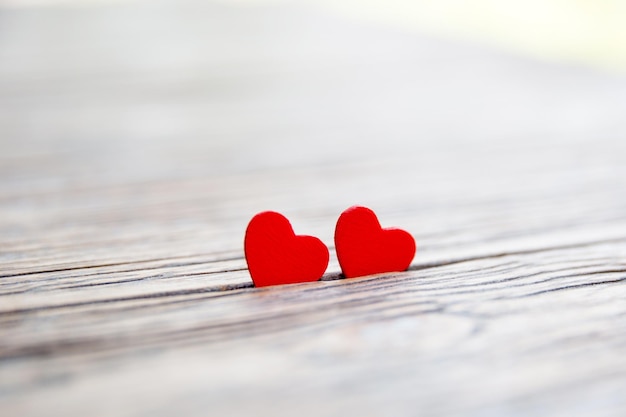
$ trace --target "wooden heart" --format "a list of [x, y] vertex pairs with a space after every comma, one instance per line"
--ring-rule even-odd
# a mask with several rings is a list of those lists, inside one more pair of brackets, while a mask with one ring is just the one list
[[289, 220], [279, 213], [268, 211], [260, 213], [253, 217], [247, 228], [244, 243], [245, 255], [251, 277], [256, 287], [316, 281], [320, 279], [328, 266], [329, 254], [327, 247], [317, 238], [310, 236], [295, 235]]
[[370, 208], [355, 206], [344, 211], [338, 219], [335, 231], [335, 245], [338, 259], [345, 278], [350, 278], [380, 273], [404, 271], [408, 268], [414, 257], [416, 250], [415, 240], [408, 232], [395, 228], [382, 228], [375, 213]]

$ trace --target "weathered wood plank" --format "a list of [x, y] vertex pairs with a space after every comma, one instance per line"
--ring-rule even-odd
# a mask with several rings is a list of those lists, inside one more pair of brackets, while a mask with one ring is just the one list
[[[273, 415], [515, 415], [620, 416], [626, 413], [626, 190], [626, 79], [585, 70], [529, 61], [479, 47], [359, 25], [296, 7], [241, 8], [178, 2], [158, 5], [133, 3], [0, 11], [0, 414], [4, 415]], [[243, 233], [250, 216], [267, 208], [285, 213], [299, 232], [319, 236], [331, 249], [331, 263], [321, 283], [253, 289], [242, 252]], [[373, 207], [384, 224], [401, 226], [415, 234], [419, 250], [409, 272], [344, 281], [332, 249], [334, 223], [342, 210], [355, 203]]]

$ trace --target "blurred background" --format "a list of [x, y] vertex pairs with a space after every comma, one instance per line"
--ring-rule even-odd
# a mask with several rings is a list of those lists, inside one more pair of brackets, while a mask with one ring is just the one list
[[[559, 220], [575, 206], [576, 193], [558, 199], [542, 200], [577, 185], [595, 191], [584, 201], [592, 206], [614, 204], [615, 178], [622, 178], [626, 145], [626, 5], [619, 1], [321, 1], [105, 1], [1, 0], [0, 19], [0, 191], [6, 196], [2, 231], [8, 242], [42, 239], [41, 230], [62, 234], [71, 226], [93, 248], [107, 249], [101, 228], [124, 235], [139, 230], [154, 241], [164, 240], [163, 253], [173, 251], [167, 241], [186, 239], [189, 253], [202, 253], [215, 248], [238, 250], [245, 221], [258, 211], [270, 208], [305, 218], [303, 230], [332, 242], [332, 227], [318, 228], [346, 207], [359, 202], [389, 212], [413, 213], [414, 227], [441, 237], [442, 228], [465, 232], [446, 236], [462, 250], [468, 241], [494, 239], [478, 230], [467, 231], [468, 208], [497, 203], [504, 224], [514, 234]], [[198, 238], [198, 230], [220, 230], [220, 239], [211, 245]], [[22, 253], [6, 251], [4, 258], [33, 262]], [[424, 253], [442, 246], [440, 241], [426, 242]], [[438, 212], [446, 221], [418, 221]], [[68, 262], [79, 255], [67, 250], [59, 255]], [[94, 257], [85, 246], [83, 256]]]
[[[53, 184], [136, 181], [163, 178], [185, 178], [290, 166], [325, 165], [403, 158], [409, 153], [416, 165], [433, 164], [427, 175], [443, 174], [481, 154], [503, 145], [511, 148], [491, 161], [506, 170], [541, 163], [540, 154], [531, 161], [512, 158], [517, 147], [544, 148], [546, 161], [555, 165], [567, 157], [572, 164], [589, 151], [549, 147], [549, 143], [603, 140], [618, 151], [625, 133], [626, 5], [620, 1], [399, 1], [123, 1], [2, 0], [0, 19], [0, 122], [2, 154], [0, 168], [5, 187], [35, 187]], [[613, 158], [613, 152], [600, 152], [599, 159]]]
[[[581, 63], [622, 73], [626, 66], [626, 31], [624, 23], [626, 8], [625, 2], [609, 0], [596, 1], [584, 0], [569, 2], [554, 0], [541, 1], [533, 0], [524, 2], [513, 0], [494, 1], [490, 0], [467, 1], [459, 0], [394, 0], [388, 1], [368, 0], [364, 1], [346, 0], [335, 1], [315, 0], [220, 0], [216, 3], [241, 7], [250, 6], [286, 5], [312, 7], [352, 19], [388, 25], [406, 30], [478, 41], [550, 60]], [[120, 3], [129, 0], [3, 0], [0, 4], [6, 7], [34, 7], [62, 5], [97, 6], [108, 3]]]
[[[168, 175], [203, 175], [209, 172], [320, 161], [327, 163], [365, 154], [381, 146], [392, 152], [439, 140], [465, 143], [492, 139], [511, 144], [525, 137], [566, 140], [600, 135], [623, 137], [623, 75], [626, 71], [626, 3], [619, 1], [403, 1], [276, 1], [252, 0], [212, 1], [2, 0], [0, 22], [0, 125], [4, 158], [42, 158], [39, 169], [52, 154], [78, 159], [53, 169], [66, 171], [68, 181], [73, 173], [110, 177]], [[18, 162], [3, 165], [3, 176], [28, 175]], [[252, 136], [269, 150], [260, 161], [255, 146], [237, 146]], [[364, 149], [348, 149], [356, 142], [366, 145]], [[397, 142], [398, 147], [387, 147], [388, 141]]]

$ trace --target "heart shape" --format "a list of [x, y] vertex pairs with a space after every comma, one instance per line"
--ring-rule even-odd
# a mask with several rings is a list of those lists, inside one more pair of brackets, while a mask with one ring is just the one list
[[416, 251], [415, 239], [407, 232], [396, 228], [382, 228], [375, 213], [370, 208], [355, 206], [344, 211], [338, 219], [335, 231], [335, 245], [338, 259], [345, 278], [350, 278], [381, 273], [406, 271], [413, 259]]
[[267, 211], [258, 214], [253, 217], [247, 227], [244, 243], [244, 249], [249, 271], [255, 286], [257, 287], [317, 281], [322, 277], [328, 265], [329, 259], [329, 253], [327, 247], [318, 239], [311, 236], [295, 235], [292, 226], [287, 218], [276, 212]]

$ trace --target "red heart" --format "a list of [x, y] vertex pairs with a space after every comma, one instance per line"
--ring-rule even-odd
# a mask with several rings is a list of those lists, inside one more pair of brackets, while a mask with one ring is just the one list
[[416, 245], [412, 236], [406, 231], [395, 228], [382, 229], [375, 213], [366, 207], [354, 206], [343, 212], [337, 222], [335, 233], [335, 245], [339, 262], [345, 277], [350, 278], [381, 273], [405, 271], [412, 261], [416, 251]]
[[256, 287], [316, 281], [320, 279], [328, 266], [329, 254], [327, 247], [316, 237], [296, 235], [288, 219], [276, 212], [267, 211], [260, 213], [253, 217], [247, 228], [244, 243], [245, 255], [251, 277]]

